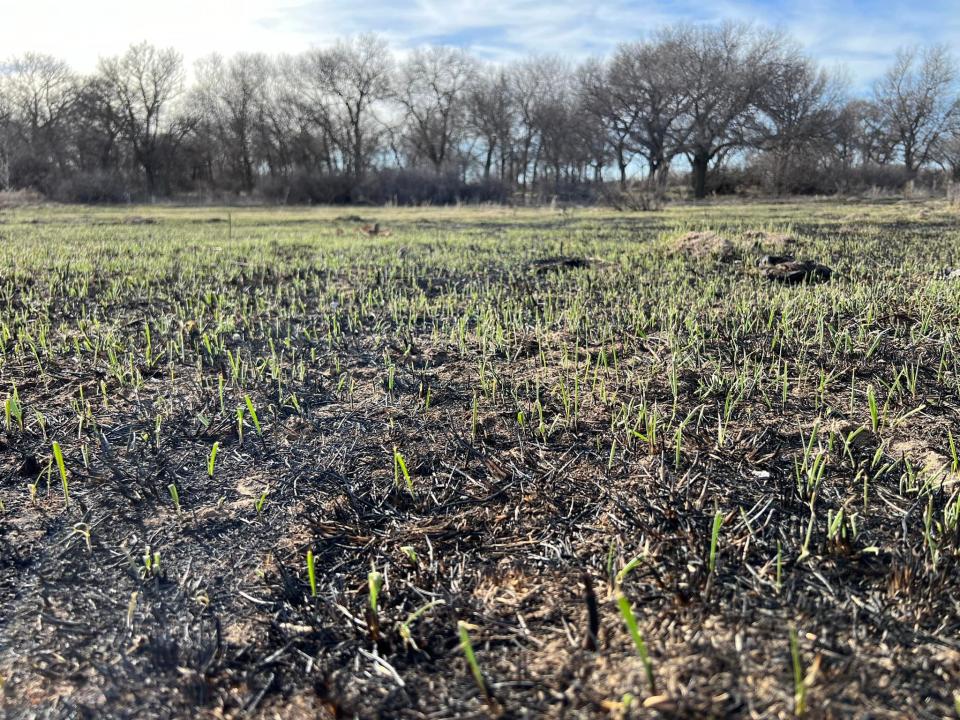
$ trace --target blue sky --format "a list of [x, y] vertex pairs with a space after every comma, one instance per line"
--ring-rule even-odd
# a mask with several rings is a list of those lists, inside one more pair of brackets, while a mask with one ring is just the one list
[[855, 87], [866, 88], [884, 69], [898, 46], [934, 42], [949, 43], [960, 56], [960, 0], [676, 0], [551, 0], [359, 0], [168, 0], [158, 3], [141, 0], [0, 0], [0, 58], [30, 49], [61, 55], [82, 71], [94, 68], [98, 55], [118, 53], [131, 42], [143, 40], [179, 47], [189, 62], [213, 51], [227, 54], [241, 50], [292, 52], [327, 44], [337, 37], [369, 31], [382, 33], [398, 51], [429, 43], [455, 44], [471, 48], [480, 57], [504, 61], [528, 53], [553, 53], [574, 59], [608, 50], [618, 42], [642, 38], [663, 24], [679, 21], [714, 22], [726, 19], [750, 21], [783, 28], [791, 33], [809, 52], [829, 66], [846, 66]]

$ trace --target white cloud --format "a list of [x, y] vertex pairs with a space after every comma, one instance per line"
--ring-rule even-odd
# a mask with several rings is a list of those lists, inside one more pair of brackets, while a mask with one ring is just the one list
[[307, 46], [306, 34], [269, 25], [282, 19], [291, 2], [256, 2], [252, 0], [165, 0], [155, 3], [142, 0], [94, 0], [66, 2], [59, 0], [0, 0], [0, 57], [32, 50], [48, 53], [64, 58], [79, 70], [88, 71], [93, 69], [99, 56], [118, 54], [132, 43], [145, 40], [161, 46], [174, 46], [192, 60], [214, 51], [225, 53], [256, 49], [271, 52], [278, 52]]
[[636, 39], [671, 21], [750, 20], [783, 27], [827, 65], [844, 64], [861, 87], [882, 71], [898, 45], [933, 41], [950, 42], [960, 51], [960, 13], [949, 11], [958, 0], [928, 0], [924, 7], [900, 5], [906, 0], [727, 0], [496, 0], [367, 0], [358, 3], [341, 0], [165, 0], [157, 4], [139, 0], [0, 0], [0, 58], [33, 49], [63, 57], [80, 71], [93, 70], [98, 56], [121, 53], [130, 43], [145, 40], [161, 46], [176, 46], [190, 62], [213, 51], [229, 54], [238, 51], [293, 52], [330, 43], [336, 37], [372, 30], [384, 35], [398, 50], [433, 41], [468, 45], [485, 58], [506, 59], [530, 52], [552, 53], [574, 58], [608, 49], [620, 41]]

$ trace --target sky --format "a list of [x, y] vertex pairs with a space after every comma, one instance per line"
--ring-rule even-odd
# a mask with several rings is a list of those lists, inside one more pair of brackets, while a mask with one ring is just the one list
[[950, 44], [960, 57], [960, 0], [565, 0], [161, 0], [0, 0], [0, 60], [30, 50], [61, 56], [80, 72], [94, 70], [98, 56], [119, 54], [131, 43], [145, 41], [181, 50], [188, 64], [214, 51], [227, 55], [238, 51], [293, 52], [328, 45], [337, 38], [365, 32], [379, 32], [399, 51], [426, 44], [446, 44], [466, 47], [482, 58], [501, 61], [532, 53], [556, 54], [575, 59], [608, 51], [619, 42], [641, 39], [661, 25], [677, 22], [749, 21], [784, 29], [828, 67], [844, 67], [854, 87], [866, 88], [882, 73], [899, 46], [937, 42]]

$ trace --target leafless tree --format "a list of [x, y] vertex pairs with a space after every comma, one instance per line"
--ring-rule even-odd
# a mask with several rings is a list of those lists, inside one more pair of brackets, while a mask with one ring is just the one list
[[466, 107], [465, 99], [468, 88], [472, 85], [478, 69], [476, 61], [462, 49], [445, 47], [431, 47], [417, 50], [401, 65], [395, 90], [395, 97], [404, 114], [405, 137], [414, 158], [426, 160], [438, 174], [451, 162], [465, 131]]
[[266, 87], [271, 78], [271, 63], [265, 55], [241, 53], [227, 60], [218, 55], [213, 55], [198, 62], [193, 93], [195, 103], [201, 113], [201, 122], [222, 150], [226, 162], [233, 174], [239, 178], [242, 189], [249, 192], [255, 187], [255, 144], [257, 125], [263, 113]]
[[211, 56], [198, 64], [187, 95], [181, 57], [174, 51], [136, 44], [121, 56], [101, 60], [97, 73], [81, 77], [57, 59], [31, 53], [0, 65], [0, 186], [33, 187], [56, 196], [111, 199], [146, 192], [238, 190], [291, 201], [342, 202], [377, 198], [413, 202], [467, 197], [502, 198], [518, 190], [526, 197], [611, 198], [626, 194], [597, 187], [606, 176], [626, 187], [631, 175], [645, 174], [645, 186], [628, 194], [659, 206], [678, 156], [688, 160], [693, 194], [703, 198], [711, 185], [721, 192], [735, 185], [709, 182], [713, 172], [732, 160], [745, 172], [725, 177], [781, 193], [859, 190], [877, 185], [896, 189], [923, 169], [957, 175], [960, 128], [957, 67], [944, 47], [902, 51], [869, 100], [848, 97], [846, 89], [801, 52], [784, 34], [744, 24], [674, 25], [655, 32], [642, 41], [622, 43], [608, 56], [589, 58], [574, 69], [563, 56], [532, 56], [505, 65], [483, 64], [461, 48], [423, 47], [395, 63], [385, 40], [368, 34], [294, 56], [242, 53], [230, 58]]
[[756, 129], [757, 145], [771, 154], [773, 169], [773, 186], [778, 195], [784, 193], [793, 161], [807, 157], [818, 148], [826, 149], [830, 140], [832, 124], [836, 119], [844, 88], [832, 79], [828, 73], [803, 56], [795, 49], [788, 49], [781, 58], [773, 63], [773, 72], [768, 82], [764, 83], [757, 102], [760, 112]]
[[874, 97], [888, 131], [901, 153], [909, 177], [914, 177], [919, 168], [930, 161], [939, 141], [950, 133], [960, 119], [960, 101], [956, 98], [958, 68], [945, 45], [935, 45], [924, 48], [907, 48], [899, 50], [892, 66], [875, 86]]
[[130, 144], [135, 162], [141, 167], [144, 173], [148, 192], [154, 192], [157, 186], [158, 173], [164, 159], [161, 151], [167, 139], [177, 142], [188, 131], [189, 125], [173, 115], [171, 105], [183, 92], [184, 74], [181, 54], [172, 49], [160, 49], [146, 43], [131, 46], [123, 56], [100, 59], [98, 68], [108, 90], [110, 103], [121, 120], [125, 138]]
[[303, 101], [299, 79], [302, 62], [300, 58], [282, 54], [272, 60], [271, 75], [264, 92], [265, 97], [256, 131], [257, 156], [266, 167], [268, 177], [277, 178], [287, 175], [305, 154], [298, 148], [309, 134], [310, 118], [304, 114]]
[[935, 151], [935, 161], [948, 175], [953, 182], [960, 182], [960, 128], [954, 130], [948, 135], [942, 138]]
[[554, 189], [564, 180], [570, 178], [584, 159], [576, 146], [577, 138], [575, 128], [583, 119], [578, 113], [580, 106], [577, 101], [572, 68], [560, 58], [553, 58], [541, 65], [544, 81], [540, 86], [541, 92], [535, 100], [532, 118], [536, 135], [539, 139], [534, 160], [533, 177], [551, 181]]
[[727, 154], [742, 147], [746, 143], [745, 133], [763, 86], [773, 75], [773, 62], [779, 51], [784, 37], [778, 32], [758, 30], [749, 25], [726, 23], [720, 26], [679, 27], [673, 30], [678, 49], [676, 75], [689, 94], [685, 126], [682, 131], [681, 144], [690, 162], [695, 197], [702, 198], [706, 196], [708, 172], [711, 166], [722, 161]]
[[682, 27], [675, 30], [668, 29], [661, 32], [650, 42], [622, 44], [615, 52], [611, 63], [609, 83], [619, 106], [625, 108], [631, 118], [636, 118], [629, 132], [630, 141], [647, 164], [650, 187], [660, 193], [664, 190], [670, 165], [674, 157], [680, 152], [683, 133], [682, 121], [688, 117], [692, 106], [692, 96], [676, 71], [691, 43], [686, 29]]
[[477, 74], [467, 90], [466, 97], [469, 129], [482, 143], [482, 175], [485, 182], [490, 180], [492, 167], [496, 158], [499, 171], [499, 179], [504, 182], [507, 169], [507, 161], [511, 148], [512, 137], [516, 120], [513, 94], [508, 75], [504, 69], [497, 67]]
[[340, 154], [341, 164], [346, 172], [357, 179], [362, 178], [378, 149], [384, 125], [376, 116], [376, 110], [390, 95], [390, 78], [393, 65], [392, 58], [385, 40], [374, 35], [362, 35], [351, 40], [338, 42], [333, 48], [308, 52], [302, 58], [300, 71], [302, 84], [314, 119], [330, 137]]
[[15, 168], [19, 183], [42, 187], [47, 174], [56, 169], [63, 171], [67, 160], [71, 113], [78, 94], [79, 82], [65, 62], [48, 55], [28, 53], [7, 63], [2, 81], [4, 101], [7, 108], [7, 147], [19, 168]]
[[635, 153], [631, 140], [640, 120], [640, 112], [639, 103], [635, 102], [632, 93], [628, 92], [620, 83], [622, 79], [612, 77], [613, 69], [610, 62], [605, 62], [595, 58], [590, 58], [577, 69], [577, 79], [581, 102], [586, 112], [605, 128], [610, 154], [616, 164], [621, 188], [627, 185], [627, 170]]
[[554, 56], [535, 56], [511, 65], [508, 69], [517, 115], [515, 158], [516, 167], [512, 177], [519, 177], [521, 188], [525, 191], [535, 184], [550, 142], [548, 125], [552, 125], [564, 103], [573, 103], [571, 70], [561, 58]]
[[10, 185], [10, 173], [9, 162], [10, 140], [9, 136], [10, 130], [10, 116], [9, 103], [5, 95], [4, 90], [3, 83], [0, 81], [0, 189], [7, 189]]
[[120, 150], [118, 146], [123, 131], [124, 123], [111, 100], [110, 88], [102, 77], [94, 75], [83, 79], [75, 102], [73, 115], [75, 119], [74, 142], [78, 155], [77, 164], [84, 172], [115, 170], [120, 164]]

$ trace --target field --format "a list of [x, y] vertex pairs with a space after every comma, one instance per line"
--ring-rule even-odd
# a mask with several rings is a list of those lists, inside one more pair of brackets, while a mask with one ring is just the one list
[[[960, 216], [943, 203], [812, 203], [683, 207], [636, 215], [589, 210], [433, 209], [246, 209], [23, 207], [0, 211], [0, 660], [5, 718], [204, 717], [304, 718], [667, 717], [955, 718], [960, 688], [960, 277]], [[786, 252], [833, 268], [829, 282], [773, 283], [756, 264], [762, 254]], [[377, 236], [358, 231], [377, 221]]]

